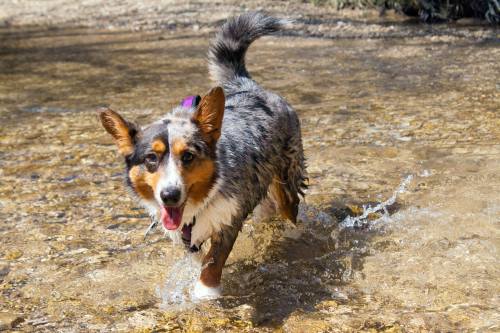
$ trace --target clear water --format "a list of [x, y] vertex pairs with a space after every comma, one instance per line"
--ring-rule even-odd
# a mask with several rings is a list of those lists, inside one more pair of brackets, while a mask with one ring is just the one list
[[[0, 30], [0, 208], [3, 218], [0, 224], [0, 309], [24, 318], [18, 329], [29, 331], [129, 331], [138, 330], [298, 332], [343, 331], [499, 331], [500, 160], [499, 73], [500, 50], [496, 39], [477, 39], [464, 28], [462, 34], [380, 39], [315, 39], [286, 37], [265, 39], [255, 44], [248, 53], [249, 70], [257, 81], [286, 97], [300, 114], [311, 185], [297, 227], [278, 219], [260, 224], [249, 221], [239, 237], [224, 272], [224, 297], [214, 302], [191, 303], [189, 291], [200, 266], [157, 231], [144, 241], [143, 233], [149, 224], [148, 216], [127, 196], [122, 184], [123, 163], [111, 141], [98, 122], [95, 111], [99, 105], [108, 105], [143, 124], [160, 116], [187, 95], [204, 92], [210, 88], [204, 63], [208, 36], [201, 33], [138, 33], [76, 29], [46, 30], [42, 29]], [[380, 205], [382, 211], [368, 214]]]

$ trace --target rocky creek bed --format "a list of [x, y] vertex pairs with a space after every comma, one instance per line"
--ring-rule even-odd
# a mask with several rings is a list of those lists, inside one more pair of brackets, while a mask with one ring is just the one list
[[[500, 328], [499, 300], [500, 142], [500, 49], [497, 29], [472, 21], [436, 26], [420, 25], [391, 14], [381, 19], [373, 12], [338, 12], [297, 2], [209, 2], [159, 1], [144, 5], [129, 1], [111, 1], [101, 6], [90, 0], [73, 4], [67, 1], [4, 1], [0, 8], [0, 124], [0, 328], [14, 331], [67, 332], [81, 331], [194, 332], [218, 331], [251, 332], [495, 331]], [[224, 298], [198, 304], [165, 300], [165, 288], [172, 287], [173, 268], [187, 281], [192, 277], [184, 250], [175, 246], [159, 232], [144, 240], [142, 236], [150, 220], [127, 195], [122, 183], [123, 164], [95, 115], [96, 107], [107, 104], [144, 124], [175, 106], [186, 95], [205, 92], [210, 86], [204, 61], [209, 39], [220, 20], [246, 9], [265, 9], [280, 16], [295, 18], [293, 29], [282, 36], [266, 38], [253, 45], [246, 59], [255, 80], [285, 96], [301, 116], [310, 182], [307, 198], [301, 209], [301, 222], [296, 228], [278, 219], [258, 225], [249, 220], [238, 240], [224, 273]], [[408, 175], [414, 176], [386, 213], [370, 215], [363, 228], [342, 227], [344, 217], [362, 213], [362, 206], [385, 201]]]

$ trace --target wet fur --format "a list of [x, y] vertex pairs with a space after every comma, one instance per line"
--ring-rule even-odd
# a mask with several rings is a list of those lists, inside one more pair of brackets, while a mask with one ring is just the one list
[[[200, 282], [204, 287], [215, 288], [219, 286], [222, 269], [245, 219], [255, 210], [257, 213], [278, 211], [283, 217], [295, 222], [298, 209], [299, 195], [303, 195], [306, 178], [299, 120], [291, 106], [280, 96], [264, 89], [251, 78], [245, 67], [245, 54], [250, 44], [258, 37], [281, 30], [284, 21], [259, 13], [249, 13], [227, 21], [217, 35], [209, 50], [209, 69], [211, 77], [220, 88], [214, 89], [203, 98], [198, 108], [177, 107], [163, 118], [149, 126], [139, 130], [137, 126], [127, 122], [116, 113], [106, 110], [101, 112], [101, 120], [107, 131], [114, 137], [120, 151], [125, 156], [127, 168], [127, 184], [153, 215], [158, 215], [158, 189], [161, 185], [167, 163], [176, 163], [183, 184], [186, 188], [186, 201], [182, 224], [190, 224], [196, 217], [196, 223], [192, 230], [191, 246], [199, 246], [205, 241], [211, 238], [211, 248], [205, 257]], [[145, 165], [145, 158], [153, 150], [161, 160], [161, 167], [149, 171]], [[196, 158], [191, 165], [183, 165], [178, 158], [186, 150], [194, 151]]]

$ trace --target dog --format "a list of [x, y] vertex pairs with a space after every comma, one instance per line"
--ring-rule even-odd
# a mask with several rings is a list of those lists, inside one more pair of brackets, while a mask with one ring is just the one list
[[113, 137], [120, 154], [126, 159], [126, 185], [143, 206], [171, 233], [181, 236], [190, 251], [198, 251], [202, 243], [210, 239], [210, 248], [203, 258], [202, 270], [193, 292], [195, 299], [215, 298], [220, 295], [222, 270], [244, 221], [253, 212], [253, 217], [278, 213], [284, 218], [296, 223], [300, 198], [304, 196], [307, 181], [299, 119], [292, 107], [280, 96], [264, 89], [250, 77], [245, 65], [245, 54], [251, 43], [260, 37], [280, 31], [287, 22], [258, 12], [245, 14], [228, 20], [216, 35], [209, 48], [208, 57], [209, 74], [216, 86], [203, 96], [192, 96], [161, 119], [142, 128], [108, 108], [99, 110], [99, 117], [105, 129]]

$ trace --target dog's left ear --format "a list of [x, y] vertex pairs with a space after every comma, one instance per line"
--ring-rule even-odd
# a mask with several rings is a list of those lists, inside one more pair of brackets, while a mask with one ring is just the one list
[[221, 134], [222, 121], [224, 116], [225, 98], [223, 90], [221, 87], [215, 87], [208, 92], [201, 100], [196, 111], [193, 113], [193, 119], [202, 133], [205, 139], [209, 143], [215, 143], [219, 138]]

